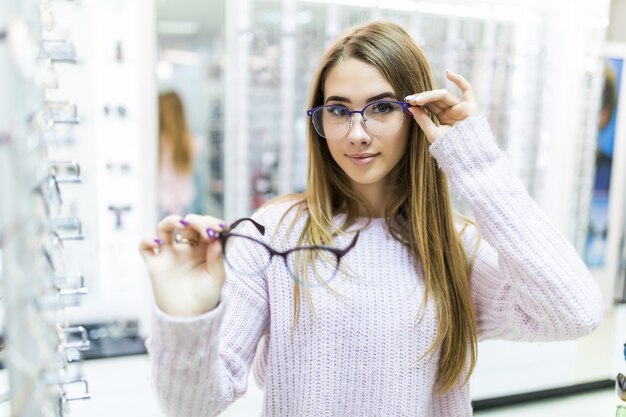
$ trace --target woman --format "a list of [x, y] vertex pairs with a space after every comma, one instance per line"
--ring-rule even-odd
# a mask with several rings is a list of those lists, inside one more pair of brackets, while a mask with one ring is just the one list
[[[573, 338], [589, 333], [600, 323], [602, 312], [600, 292], [579, 257], [529, 197], [494, 140], [484, 117], [479, 114], [470, 83], [451, 71], [446, 76], [462, 90], [461, 99], [446, 90], [434, 90], [427, 61], [407, 33], [394, 23], [375, 22], [346, 31], [329, 49], [314, 80], [310, 103], [308, 182], [305, 195], [284, 197], [258, 211], [240, 232], [209, 216], [168, 217], [158, 224], [158, 239], [145, 238], [140, 247], [151, 276], [156, 303], [154, 331], [147, 344], [153, 365], [155, 383], [164, 408], [172, 416], [214, 416], [245, 392], [248, 373], [256, 351], [258, 375], [265, 387], [264, 416], [471, 416], [468, 380], [476, 362], [477, 339], [554, 340]], [[473, 208], [483, 239], [472, 224], [453, 217], [447, 190], [447, 177]]]
[[192, 136], [187, 126], [184, 108], [182, 101], [176, 92], [171, 91], [159, 94], [159, 206], [161, 217], [170, 214], [184, 214], [190, 211], [197, 196], [194, 180], [194, 155], [197, 150]]

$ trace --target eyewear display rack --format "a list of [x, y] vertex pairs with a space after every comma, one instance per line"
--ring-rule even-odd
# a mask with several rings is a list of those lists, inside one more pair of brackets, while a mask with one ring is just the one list
[[[616, 392], [620, 400], [626, 404], [626, 377], [623, 373], [618, 373], [616, 380]], [[616, 417], [626, 417], [626, 405], [622, 404], [617, 406]], [[623, 346], [623, 355], [624, 361], [626, 364], [626, 341]]]
[[77, 107], [70, 97], [50, 99], [47, 91], [57, 90], [56, 98], [64, 94], [55, 71], [64, 66], [76, 66], [79, 62], [69, 33], [59, 31], [54, 8], [61, 3], [68, 7], [80, 7], [72, 1], [7, 0], [0, 3], [0, 58], [0, 84], [3, 90], [0, 100], [0, 255], [4, 320], [3, 333], [4, 345], [3, 364], [7, 371], [9, 383], [2, 395], [3, 404], [12, 416], [44, 417], [69, 415], [69, 402], [90, 398], [89, 386], [82, 372], [80, 351], [89, 349], [88, 334], [83, 326], [70, 326], [65, 309], [78, 305], [87, 292], [83, 275], [66, 263], [67, 254], [79, 248], [83, 239], [81, 219], [69, 215], [63, 198], [68, 189], [81, 182], [80, 164], [76, 161], [50, 159], [50, 147], [59, 145], [60, 131], [69, 132], [80, 123]]

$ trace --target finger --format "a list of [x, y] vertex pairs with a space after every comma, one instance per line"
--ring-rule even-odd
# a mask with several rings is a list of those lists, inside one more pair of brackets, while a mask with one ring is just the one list
[[[444, 110], [442, 107], [435, 103], [428, 103], [424, 105], [421, 107], [426, 107], [430, 112], [436, 115], [440, 113]], [[407, 96], [405, 99], [409, 104], [418, 105], [414, 97], [418, 96], [420, 95], [415, 95], [411, 96]]]
[[436, 116], [437, 116], [443, 112], [444, 110], [443, 108], [434, 103], [429, 103], [421, 107], [424, 107]]
[[448, 90], [444, 89], [438, 89], [424, 92], [416, 95], [407, 97], [405, 100], [411, 104], [422, 106], [431, 103], [435, 103], [439, 106], [443, 108], [448, 107], [452, 107], [460, 103], [459, 97], [457, 97]]
[[157, 238], [151, 237], [144, 237], [140, 242], [139, 246], [139, 250], [144, 259], [151, 257], [156, 256], [157, 252], [164, 243], [164, 241]]
[[429, 142], [433, 141], [437, 127], [430, 117], [422, 108], [418, 107], [410, 107], [408, 110], [412, 113], [413, 117], [420, 127], [424, 132]]
[[206, 251], [206, 255], [207, 263], [210, 268], [218, 267], [223, 267], [222, 259], [223, 253], [222, 246], [219, 241], [215, 240], [209, 244]]
[[216, 240], [208, 245], [206, 252], [206, 258], [207, 272], [216, 280], [216, 284], [220, 287], [223, 285], [225, 277], [225, 268], [223, 258], [222, 246], [220, 242]]
[[199, 215], [195, 214], [188, 214], [183, 220], [189, 224], [186, 225], [187, 229], [192, 230], [200, 236], [202, 240], [207, 241], [213, 240], [217, 237], [219, 232], [227, 228], [226, 223], [221, 219], [210, 216]]
[[163, 240], [167, 244], [173, 244], [173, 236], [176, 229], [182, 226], [180, 222], [182, 219], [182, 217], [178, 215], [169, 215], [160, 221], [157, 226], [157, 234], [159, 238]]
[[463, 96], [464, 100], [474, 102], [475, 98], [473, 88], [469, 82], [462, 76], [450, 70], [446, 70], [446, 77], [456, 85], [460, 90]]

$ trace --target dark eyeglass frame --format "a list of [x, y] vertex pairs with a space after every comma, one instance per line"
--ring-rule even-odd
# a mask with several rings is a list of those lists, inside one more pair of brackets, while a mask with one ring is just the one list
[[389, 100], [380, 100], [368, 104], [360, 110], [351, 110], [346, 106], [342, 104], [333, 104], [318, 106], [311, 109], [307, 110], [307, 116], [311, 119], [311, 123], [312, 123], [315, 130], [321, 137], [326, 138], [326, 136], [320, 133], [318, 129], [315, 125], [313, 117], [314, 113], [318, 110], [331, 107], [342, 107], [346, 109], [348, 113], [347, 115], [349, 122], [348, 132], [352, 128], [353, 114], [357, 113], [361, 114], [362, 119], [367, 129], [367, 125], [366, 124], [367, 120], [364, 113], [369, 107], [380, 104], [389, 103], [393, 104], [397, 104], [401, 106], [404, 112], [408, 112], [408, 110], [411, 106], [409, 103], [401, 101]]
[[[360, 232], [357, 232], [350, 243], [346, 247], [342, 249], [326, 246], [317, 246], [313, 245], [305, 246], [299, 246], [283, 251], [279, 251], [273, 248], [264, 242], [251, 236], [230, 231], [243, 222], [247, 221], [251, 223], [261, 235], [265, 236], [265, 227], [251, 218], [240, 218], [232, 223], [228, 228], [223, 231], [219, 232], [219, 237], [221, 242], [224, 258], [227, 263], [226, 244], [228, 238], [234, 236], [244, 238], [260, 244], [267, 250], [270, 255], [267, 265], [268, 267], [276, 255], [282, 258], [286, 268], [291, 274], [291, 269], [288, 264], [288, 255], [296, 251], [308, 250], [315, 251], [323, 250], [332, 253], [336, 258], [338, 268], [342, 258], [356, 245]], [[299, 280], [298, 277], [293, 276], [294, 279]], [[231, 264], [231, 268], [235, 269]], [[262, 273], [263, 271], [258, 271]]]

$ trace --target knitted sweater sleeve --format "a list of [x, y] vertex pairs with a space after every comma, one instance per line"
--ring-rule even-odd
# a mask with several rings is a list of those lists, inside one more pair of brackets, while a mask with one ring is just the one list
[[475, 261], [471, 277], [471, 288], [476, 314], [479, 339], [494, 338], [513, 340], [561, 340], [575, 338], [590, 332], [598, 326], [602, 317], [601, 292], [572, 246], [556, 229], [528, 194], [520, 180], [514, 173], [505, 155], [499, 148], [484, 116], [475, 116], [455, 125], [453, 129], [430, 146], [430, 152], [448, 176], [452, 185], [471, 205], [482, 238], [476, 251], [476, 228], [469, 228], [462, 235], [469, 257], [475, 252]]
[[[220, 303], [214, 310], [194, 318], [175, 318], [167, 315], [155, 307], [152, 333], [145, 343], [151, 360], [153, 383], [161, 406], [167, 417], [205, 417], [217, 415], [235, 400], [244, 394], [247, 388], [248, 374], [260, 337], [267, 331], [269, 313], [267, 289], [264, 277], [245, 277], [235, 276], [228, 271]], [[240, 248], [249, 252], [242, 259], [246, 262], [253, 262], [256, 256], [252, 248]]]

